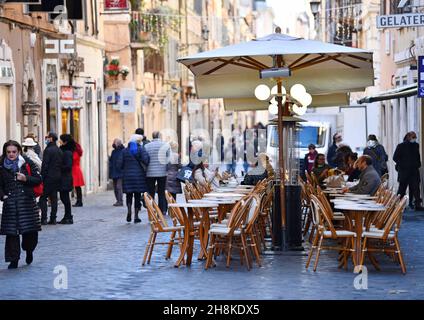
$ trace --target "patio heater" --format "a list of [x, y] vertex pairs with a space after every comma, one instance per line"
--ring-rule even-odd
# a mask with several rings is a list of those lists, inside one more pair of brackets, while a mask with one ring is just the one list
[[[278, 127], [278, 136], [271, 137], [273, 145], [278, 146], [278, 156], [272, 157], [277, 160], [276, 167], [275, 196], [272, 219], [273, 247], [274, 250], [303, 250], [302, 243], [301, 220], [301, 191], [298, 182], [298, 177], [300, 173], [299, 152], [299, 122], [303, 120], [297, 117], [305, 114], [307, 107], [312, 103], [312, 97], [301, 84], [296, 84], [292, 86], [288, 95], [282, 84], [283, 80], [277, 77], [277, 85], [270, 89], [264, 84], [257, 86], [255, 93], [256, 98], [260, 100], [266, 100], [270, 99], [269, 111], [271, 114], [278, 115], [277, 121]], [[284, 67], [279, 69], [289, 75]], [[279, 59], [277, 56], [277, 63]]]

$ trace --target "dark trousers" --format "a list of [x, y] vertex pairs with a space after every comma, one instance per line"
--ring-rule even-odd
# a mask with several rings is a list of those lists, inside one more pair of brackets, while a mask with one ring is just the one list
[[[20, 258], [20, 235], [7, 235], [5, 245], [5, 261], [7, 262], [18, 261]], [[27, 233], [22, 235], [22, 249], [25, 251], [34, 251], [38, 243], [38, 231]]]
[[153, 199], [155, 196], [156, 190], [155, 186], [157, 182], [158, 204], [158, 205], [163, 214], [166, 214], [167, 208], [167, 203], [165, 193], [166, 185], [166, 181], [167, 177], [166, 176], [164, 177], [147, 177], [146, 180], [147, 184], [148, 192]]
[[170, 193], [174, 200], [176, 201], [177, 199], [177, 193]]
[[405, 196], [406, 192], [406, 190], [409, 186], [409, 193], [410, 197], [409, 202], [412, 203], [414, 197], [414, 202], [415, 206], [420, 206], [421, 204], [420, 191], [419, 182], [420, 184], [419, 175], [419, 171], [405, 175], [400, 174], [399, 181], [399, 186], [398, 193], [401, 197]]
[[123, 192], [122, 183], [122, 179], [113, 179], [113, 185], [115, 197], [118, 203], [123, 203]]
[[50, 218], [52, 219], [56, 219], [57, 215], [58, 203], [58, 196], [56, 191], [48, 194], [44, 194], [40, 197], [39, 202], [39, 206], [41, 210], [41, 216], [42, 220], [47, 220], [47, 210], [48, 212], [47, 202], [48, 198], [50, 199], [51, 203], [51, 211]]
[[61, 201], [64, 205], [65, 210], [64, 219], [72, 219], [72, 209], [70, 197], [70, 192], [65, 192], [61, 191], [60, 194], [60, 199]]
[[82, 204], [82, 188], [80, 187], [75, 187], [76, 195], [76, 203], [81, 204]]
[[142, 199], [141, 193], [126, 193], [126, 197], [127, 207], [131, 208], [132, 207], [133, 199], [134, 197], [134, 208], [137, 212], [137, 210], [141, 210], [142, 205], [141, 204], [143, 200]]

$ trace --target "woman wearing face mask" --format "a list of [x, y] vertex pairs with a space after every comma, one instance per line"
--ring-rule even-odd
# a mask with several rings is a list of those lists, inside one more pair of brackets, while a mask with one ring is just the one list
[[322, 184], [324, 180], [328, 177], [328, 173], [331, 168], [331, 166], [326, 163], [325, 160], [325, 155], [323, 154], [318, 154], [315, 160], [314, 167], [312, 171], [317, 178], [320, 185], [321, 184]]
[[14, 141], [7, 141], [3, 147], [3, 153], [0, 159], [0, 199], [3, 203], [0, 234], [6, 235], [5, 250], [5, 260], [10, 263], [8, 268], [13, 269], [17, 268], [20, 257], [20, 235], [22, 235], [22, 249], [26, 251], [26, 263], [31, 264], [33, 260], [33, 254], [38, 242], [38, 233], [41, 229], [41, 223], [39, 214], [39, 210], [34, 193], [33, 188], [42, 182], [41, 176], [37, 167], [30, 159], [22, 154], [22, 149], [18, 142]]
[[377, 139], [375, 135], [371, 134], [368, 138], [367, 146], [364, 150], [363, 154], [371, 157], [373, 161], [373, 166], [375, 169], [379, 174], [381, 176], [387, 172], [387, 165], [388, 157], [383, 146], [379, 144]]

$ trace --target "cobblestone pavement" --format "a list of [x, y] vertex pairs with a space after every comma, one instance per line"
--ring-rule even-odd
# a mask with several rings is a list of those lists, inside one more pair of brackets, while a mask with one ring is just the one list
[[[368, 269], [368, 290], [356, 290], [353, 285], [356, 276], [351, 268], [347, 271], [338, 268], [335, 253], [324, 252], [321, 257], [317, 272], [305, 269], [306, 252], [292, 252], [276, 254], [265, 254], [262, 268], [255, 266], [249, 273], [236, 257], [229, 269], [225, 268], [224, 261], [218, 259], [216, 268], [203, 270], [204, 262], [195, 260], [191, 267], [173, 268], [178, 253], [177, 249], [169, 261], [164, 260], [164, 247], [155, 248], [150, 266], [141, 267], [141, 261], [149, 233], [146, 211], [142, 213], [143, 223], [136, 225], [125, 221], [125, 209], [112, 207], [113, 197], [111, 192], [87, 196], [83, 208], [74, 208], [74, 225], [45, 226], [39, 236], [39, 245], [35, 252], [33, 265], [26, 267], [24, 252], [17, 270], [7, 270], [2, 249], [0, 256], [0, 299], [194, 299], [416, 299], [424, 299], [424, 245], [421, 237], [424, 227], [424, 214], [409, 212], [405, 214], [400, 236], [408, 271], [406, 275], [401, 274], [400, 267], [384, 256], [378, 256], [383, 271], [375, 271], [371, 265]], [[68, 273], [68, 290], [54, 289], [55, 269], [58, 265], [66, 266]], [[0, 247], [4, 247], [5, 236], [1, 236]], [[59, 219], [63, 213], [62, 207], [59, 212]]]

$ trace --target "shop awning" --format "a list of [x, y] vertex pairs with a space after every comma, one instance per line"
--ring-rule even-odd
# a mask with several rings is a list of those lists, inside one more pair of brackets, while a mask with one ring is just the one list
[[365, 97], [357, 101], [359, 103], [357, 104], [371, 103], [381, 101], [389, 100], [393, 99], [404, 98], [412, 96], [417, 95], [417, 84], [415, 83], [410, 85], [409, 85], [390, 90], [381, 93], [377, 95]]

